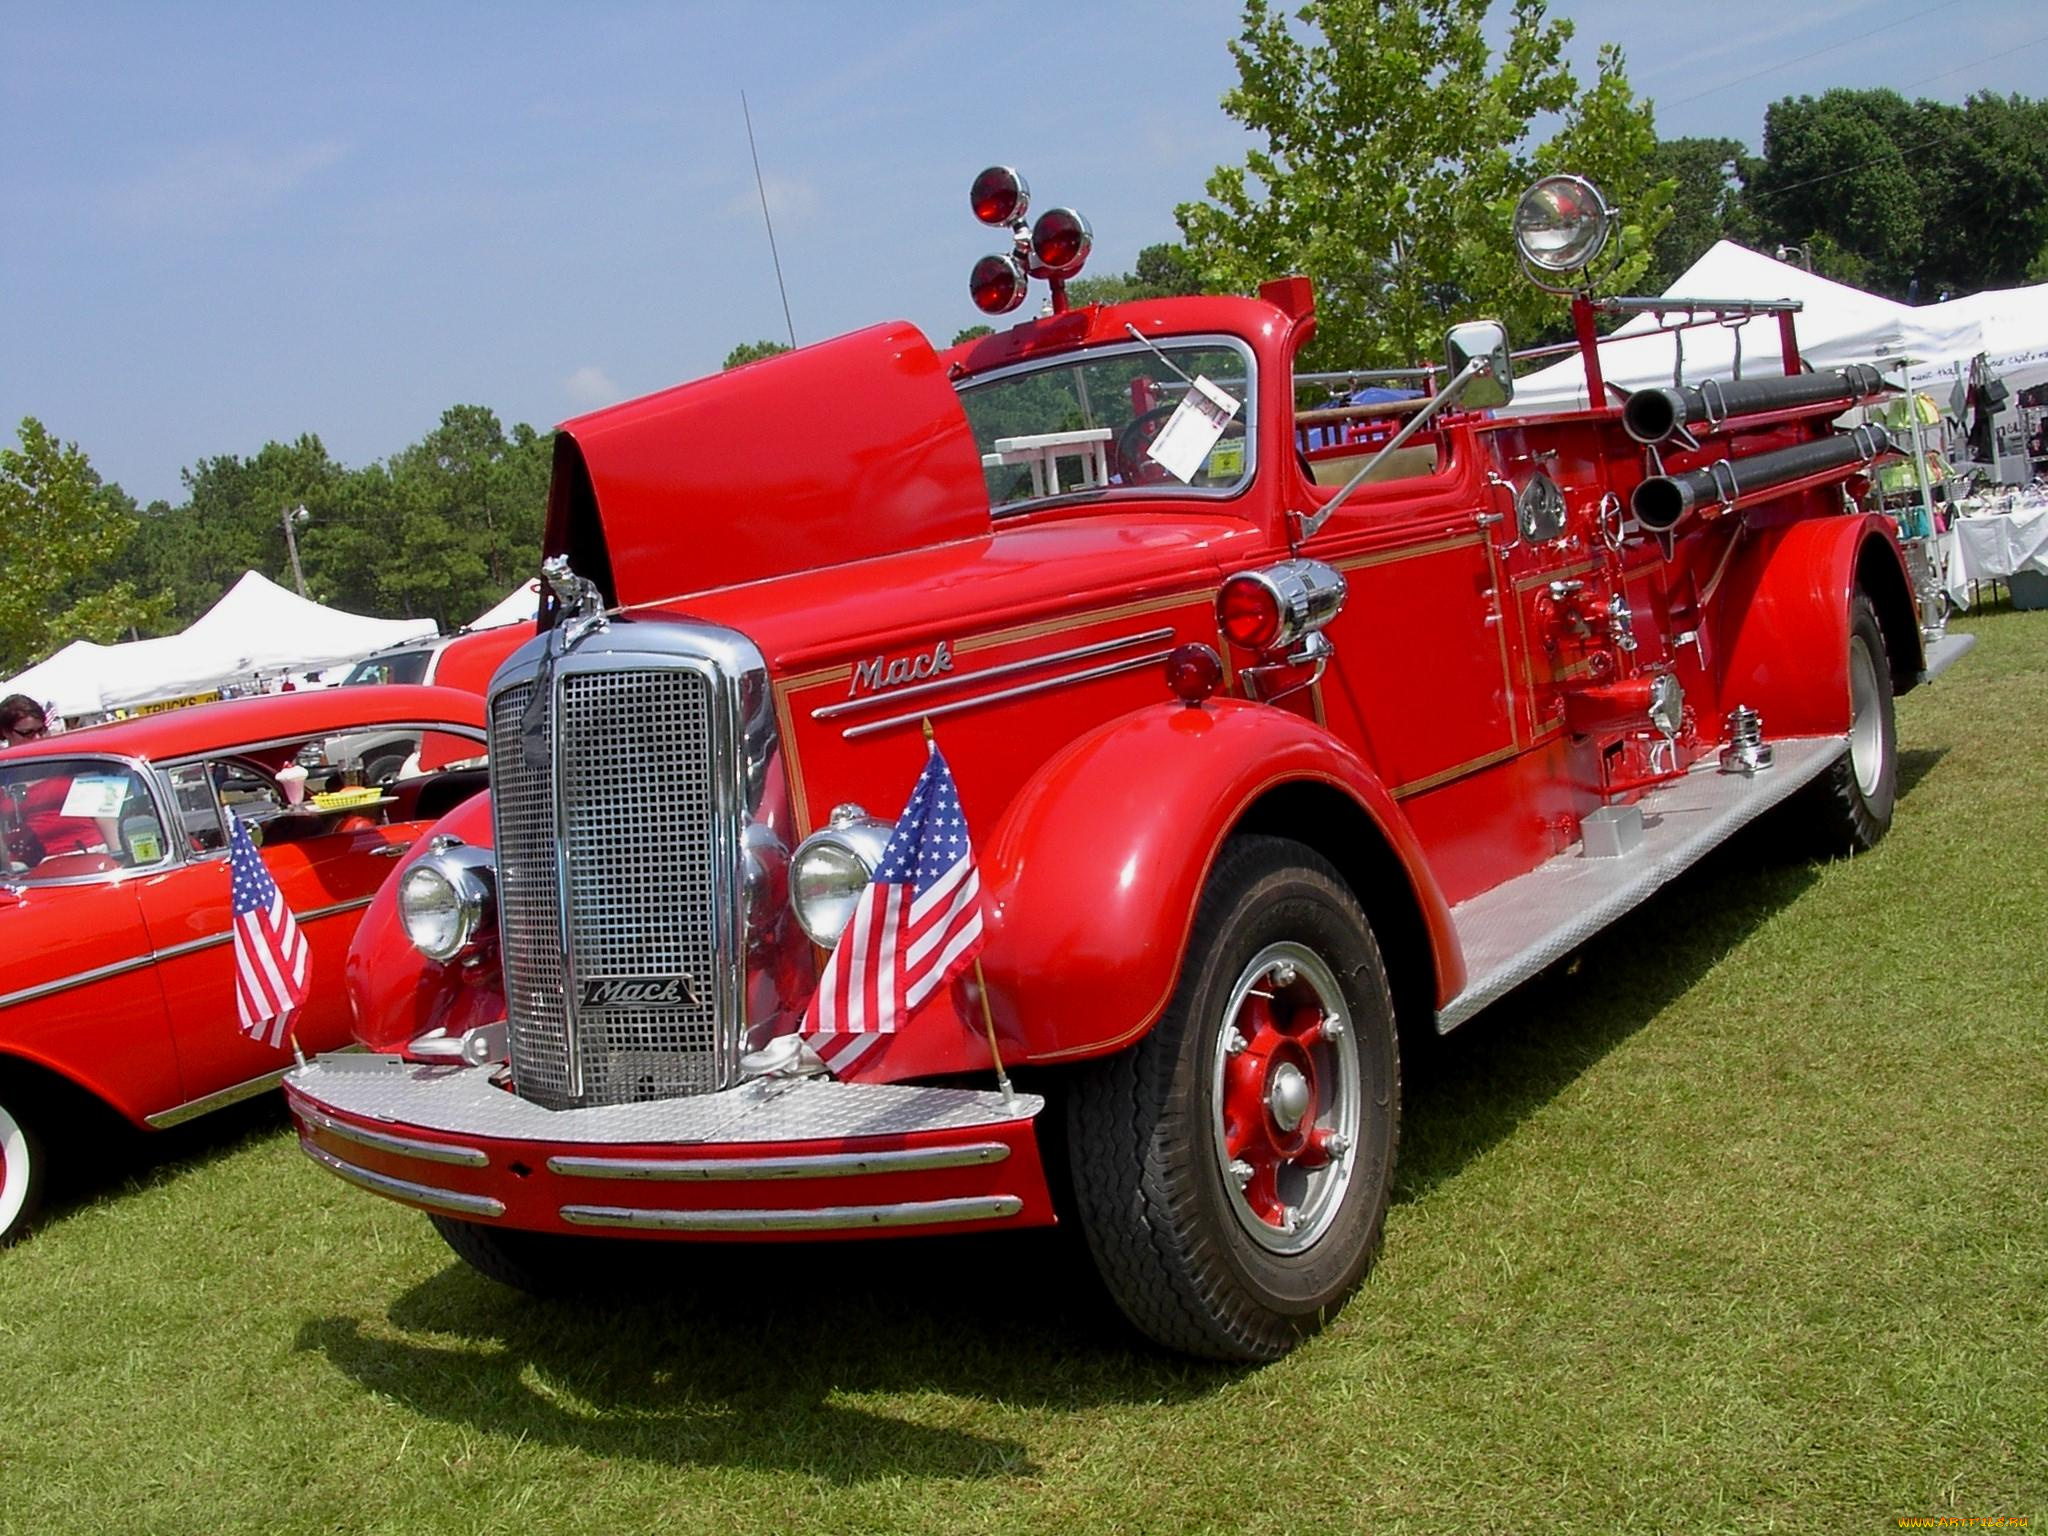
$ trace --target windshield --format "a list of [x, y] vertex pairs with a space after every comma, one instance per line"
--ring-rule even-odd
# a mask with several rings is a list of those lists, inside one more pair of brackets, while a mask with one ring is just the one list
[[[1223, 337], [1162, 343], [1158, 350], [1140, 344], [1098, 349], [1049, 362], [1010, 369], [962, 383], [959, 393], [982, 460], [992, 506], [1000, 513], [1056, 497], [1145, 490], [1230, 495], [1245, 485], [1252, 467], [1248, 429], [1252, 358], [1242, 346]], [[1202, 433], [1184, 459], [1162, 449], [1163, 463], [1150, 452], [1198, 378], [1204, 379], [1237, 405], [1220, 434]]]
[[341, 686], [368, 684], [415, 684], [424, 681], [429, 654], [425, 649], [369, 657], [357, 662], [342, 680]]
[[4, 838], [5, 878], [17, 882], [55, 880], [159, 864], [170, 850], [154, 800], [140, 775], [124, 764], [104, 759], [46, 759], [0, 764], [0, 838]]

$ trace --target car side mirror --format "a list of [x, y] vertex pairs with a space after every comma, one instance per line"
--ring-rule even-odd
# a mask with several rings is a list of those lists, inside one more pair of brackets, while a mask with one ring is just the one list
[[1468, 408], [1481, 409], [1505, 405], [1512, 400], [1514, 391], [1513, 371], [1505, 328], [1495, 321], [1477, 321], [1459, 324], [1450, 329], [1446, 337], [1446, 358], [1450, 377], [1455, 378], [1476, 359], [1486, 362], [1486, 370], [1474, 375], [1463, 391], [1460, 403]]

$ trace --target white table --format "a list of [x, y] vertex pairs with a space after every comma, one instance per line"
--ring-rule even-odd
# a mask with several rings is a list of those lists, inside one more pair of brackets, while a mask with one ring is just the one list
[[984, 467], [1025, 464], [1029, 466], [1035, 499], [1062, 493], [1058, 464], [1061, 457], [1077, 460], [1078, 483], [1067, 489], [1087, 489], [1105, 485], [1110, 477], [1106, 448], [1114, 433], [1108, 428], [1101, 428], [1000, 438], [993, 443], [994, 452], [983, 456]]
[[1953, 605], [1967, 610], [1973, 582], [2007, 581], [2018, 572], [2033, 572], [2048, 576], [2048, 502], [1995, 514], [1957, 517], [1941, 539], [1944, 568], [1943, 585]]

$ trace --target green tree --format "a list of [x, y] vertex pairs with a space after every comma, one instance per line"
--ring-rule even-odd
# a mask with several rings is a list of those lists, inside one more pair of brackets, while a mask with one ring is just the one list
[[[1325, 365], [1404, 364], [1436, 352], [1445, 323], [1483, 312], [1504, 320], [1518, 341], [1551, 332], [1562, 321], [1565, 305], [1524, 280], [1513, 253], [1509, 226], [1515, 201], [1537, 173], [1566, 169], [1591, 177], [1625, 213], [1617, 263], [1605, 280], [1623, 289], [1641, 278], [1666, 212], [1663, 190], [1651, 182], [1652, 116], [1629, 87], [1618, 50], [1602, 48], [1593, 86], [1584, 92], [1561, 54], [1572, 24], [1547, 18], [1543, 0], [1517, 0], [1498, 62], [1483, 29], [1492, 0], [1313, 0], [1289, 18], [1262, 0], [1246, 0], [1241, 36], [1231, 46], [1240, 82], [1224, 96], [1225, 111], [1266, 142], [1240, 165], [1218, 167], [1206, 184], [1207, 199], [1176, 210], [1188, 249], [1206, 288], [1248, 292], [1265, 278], [1299, 271], [1316, 280], [1319, 324], [1312, 360]], [[1559, 124], [1550, 139], [1537, 143], [1532, 124], [1553, 115]]]
[[145, 607], [129, 582], [94, 587], [92, 578], [120, 552], [136, 530], [132, 501], [116, 487], [104, 484], [77, 443], [59, 442], [35, 417], [25, 417], [17, 430], [18, 447], [0, 448], [0, 672], [15, 672], [76, 639], [110, 641], [121, 637], [132, 615]]
[[1651, 158], [1652, 178], [1669, 189], [1672, 216], [1653, 240], [1653, 262], [1643, 281], [1647, 291], [1663, 291], [1716, 242], [1725, 238], [1755, 247], [1760, 237], [1746, 197], [1745, 178], [1756, 164], [1739, 141], [1722, 138], [1684, 138], [1658, 142]]
[[1927, 151], [1923, 135], [1943, 140], [1951, 130], [1936, 113], [1919, 111], [1895, 91], [1830, 90], [1819, 97], [1788, 98], [1772, 104], [1766, 111], [1763, 157], [1748, 185], [1766, 243], [1803, 246], [1816, 272], [1902, 297], [1921, 262], [1929, 209], [1909, 151]]
[[1140, 249], [1131, 273], [1079, 277], [1067, 283], [1068, 300], [1075, 306], [1096, 303], [1120, 303], [1136, 300], [1192, 294], [1200, 291], [1200, 272], [1189, 253], [1183, 246], [1161, 243]]
[[790, 346], [771, 340], [763, 339], [737, 345], [727, 355], [722, 365], [722, 371], [728, 371], [743, 365], [790, 351]]
[[984, 323], [967, 326], [954, 335], [950, 345], [957, 345], [994, 334], [994, 327]]

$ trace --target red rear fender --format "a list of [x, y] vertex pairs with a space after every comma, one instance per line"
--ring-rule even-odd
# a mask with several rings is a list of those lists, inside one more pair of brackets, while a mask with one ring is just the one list
[[1877, 605], [1900, 692], [1917, 677], [1921, 666], [1920, 641], [1903, 559], [1890, 518], [1868, 515], [1802, 520], [1755, 532], [1735, 553], [1719, 601], [1718, 639], [1723, 656], [1721, 713], [1742, 704], [1758, 709], [1768, 736], [1844, 733], [1850, 720], [1847, 663], [1850, 596], [1860, 585]]
[[1215, 700], [1198, 710], [1171, 703], [1148, 707], [1097, 729], [1054, 758], [1019, 792], [991, 833], [982, 859], [989, 918], [985, 968], [998, 1027], [1036, 1062], [1068, 1060], [1111, 1052], [1142, 1034], [1162, 1012], [1175, 985], [1202, 884], [1225, 839], [1238, 830], [1290, 836], [1318, 848], [1350, 879], [1387, 945], [1413, 937], [1428, 954], [1403, 956], [1428, 1007], [1437, 1006], [1463, 986], [1463, 968], [1446, 909], [1408, 824], [1367, 764], [1313, 721], [1263, 705]]

